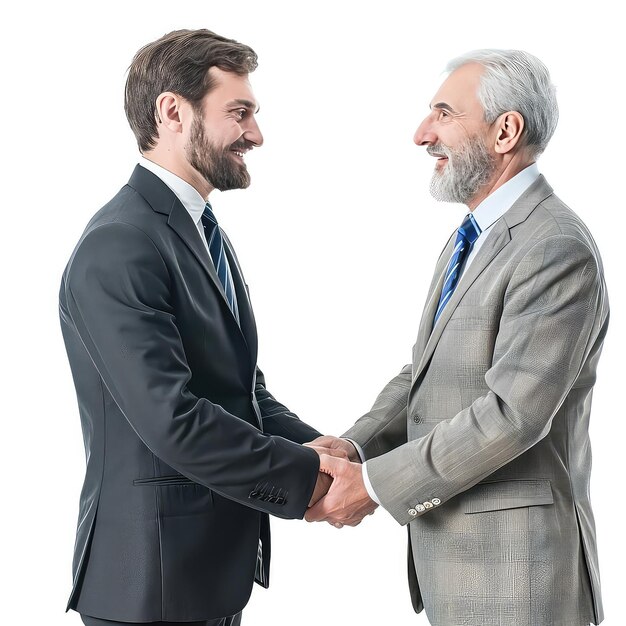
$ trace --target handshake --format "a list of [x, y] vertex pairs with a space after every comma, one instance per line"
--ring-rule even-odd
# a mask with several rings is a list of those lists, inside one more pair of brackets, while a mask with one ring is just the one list
[[372, 514], [379, 505], [370, 498], [364, 483], [360, 456], [355, 447], [350, 441], [332, 436], [323, 436], [303, 445], [315, 450], [320, 455], [320, 467], [317, 482], [305, 518], [308, 522], [325, 521], [340, 529], [345, 525], [356, 526], [368, 515]]

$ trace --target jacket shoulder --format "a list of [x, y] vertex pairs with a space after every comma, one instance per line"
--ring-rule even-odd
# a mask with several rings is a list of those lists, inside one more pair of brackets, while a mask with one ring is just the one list
[[598, 265], [602, 267], [601, 258], [597, 246], [590, 231], [581, 217], [553, 192], [552, 193], [539, 202], [526, 219], [511, 230], [511, 236], [519, 241], [524, 248], [531, 247], [541, 242], [548, 245], [550, 241], [569, 241], [574, 245], [586, 248], [595, 259]]
[[536, 208], [529, 217], [529, 225], [538, 231], [542, 232], [544, 237], [551, 237], [561, 235], [578, 239], [589, 247], [593, 247], [593, 239], [588, 228], [580, 216], [556, 195], [552, 194], [539, 203]]
[[148, 229], [152, 226], [163, 221], [163, 216], [155, 212], [145, 199], [135, 189], [125, 184], [115, 196], [93, 215], [86, 227], [83, 236], [98, 227], [108, 223], [125, 223], [136, 227], [141, 230]]

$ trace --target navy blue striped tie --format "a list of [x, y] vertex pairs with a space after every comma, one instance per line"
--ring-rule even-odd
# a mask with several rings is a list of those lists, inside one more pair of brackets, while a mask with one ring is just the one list
[[437, 321], [452, 295], [458, 283], [463, 264], [469, 254], [470, 250], [482, 231], [472, 215], [468, 214], [461, 226], [458, 230], [454, 249], [449, 263], [446, 270], [446, 274], [437, 310], [434, 317], [433, 326]]
[[229, 306], [235, 317], [239, 322], [239, 316], [237, 303], [232, 276], [224, 248], [224, 242], [216, 219], [213, 213], [211, 205], [207, 202], [201, 219], [204, 227], [204, 232], [208, 245], [210, 254], [220, 281], [224, 289]]

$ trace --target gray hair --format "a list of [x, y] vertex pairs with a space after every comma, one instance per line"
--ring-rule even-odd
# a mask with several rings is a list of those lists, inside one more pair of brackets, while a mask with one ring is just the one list
[[515, 111], [521, 114], [525, 123], [524, 135], [525, 143], [530, 149], [533, 157], [539, 156], [545, 149], [555, 130], [558, 120], [558, 107], [555, 88], [551, 81], [547, 67], [536, 57], [524, 51], [514, 50], [480, 49], [459, 56], [448, 63], [446, 71], [451, 72], [469, 63], [477, 63], [483, 66], [484, 70], [477, 95], [484, 109], [485, 122], [491, 124], [504, 112]]

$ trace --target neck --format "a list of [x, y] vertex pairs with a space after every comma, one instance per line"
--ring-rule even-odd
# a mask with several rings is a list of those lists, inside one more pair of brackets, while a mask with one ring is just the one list
[[519, 159], [513, 158], [505, 164], [502, 168], [497, 168], [494, 174], [490, 180], [467, 204], [468, 208], [472, 211], [486, 198], [531, 164], [535, 162], [535, 159]]
[[170, 149], [160, 149], [158, 146], [153, 149], [142, 153], [145, 158], [174, 174], [192, 186], [204, 199], [208, 199], [209, 195], [214, 189], [199, 172], [188, 163], [187, 158], [182, 161]]

